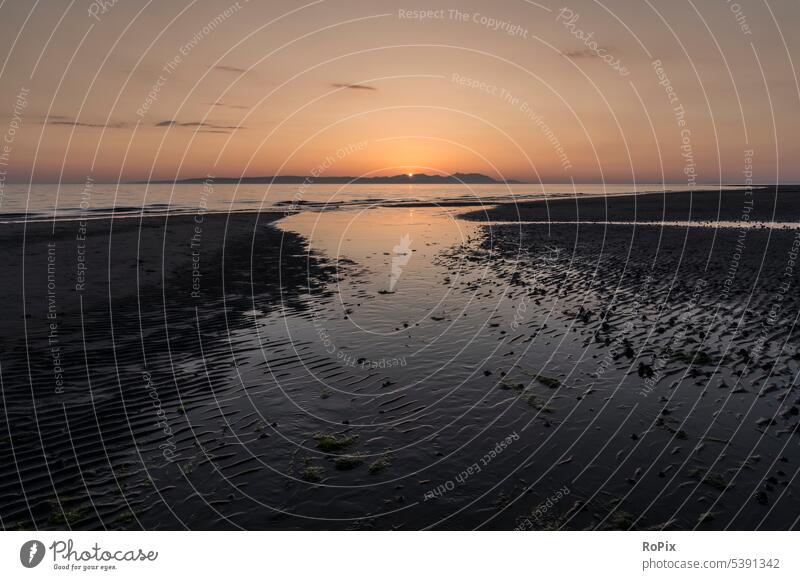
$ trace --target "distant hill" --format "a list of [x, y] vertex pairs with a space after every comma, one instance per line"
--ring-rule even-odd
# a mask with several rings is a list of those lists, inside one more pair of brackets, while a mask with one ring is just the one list
[[300, 184], [304, 183], [323, 184], [345, 184], [349, 183], [360, 184], [465, 184], [517, 184], [522, 182], [513, 180], [499, 181], [485, 175], [477, 173], [457, 173], [450, 175], [430, 175], [422, 173], [413, 175], [401, 174], [392, 176], [362, 177], [334, 176], [330, 177], [296, 176], [290, 175], [246, 177], [235, 178], [231, 177], [195, 178], [184, 179], [175, 181], [163, 180], [149, 182], [156, 183], [201, 184], [209, 180], [216, 184]]

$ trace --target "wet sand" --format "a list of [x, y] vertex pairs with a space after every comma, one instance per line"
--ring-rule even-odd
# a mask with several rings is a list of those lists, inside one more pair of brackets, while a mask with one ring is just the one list
[[[5, 264], [3, 344], [0, 357], [4, 414], [0, 416], [0, 459], [6, 467], [0, 480], [0, 517], [4, 528], [43, 529], [792, 529], [797, 528], [800, 412], [798, 339], [798, 232], [589, 224], [484, 224], [454, 220], [437, 208], [390, 208], [374, 211], [305, 213], [276, 222], [280, 214], [206, 216], [201, 234], [199, 294], [193, 295], [192, 217], [89, 222], [86, 287], [76, 292], [77, 222], [28, 225], [24, 251], [21, 226], [0, 228]], [[55, 343], [48, 317], [48, 244], [54, 240]], [[635, 199], [638, 217], [663, 215], [661, 195]], [[779, 199], [782, 221], [796, 220], [795, 205]], [[712, 215], [715, 193], [691, 203]], [[635, 200], [607, 199], [623, 217]], [[490, 221], [505, 221], [514, 207], [491, 209]], [[598, 222], [600, 200], [586, 200], [594, 213], [579, 214]], [[527, 219], [541, 215], [543, 204], [529, 204]], [[409, 234], [411, 253], [392, 248]], [[387, 286], [398, 263], [402, 274], [391, 289]], [[563, 217], [576, 200], [562, 200]]]
[[0, 517], [5, 528], [90, 528], [143, 527], [136, 514], [146, 508], [159, 514], [151, 527], [183, 528], [162, 501], [163, 488], [186, 490], [176, 464], [182, 445], [194, 446], [195, 438], [183, 411], [197, 395], [208, 399], [212, 379], [231, 366], [227, 336], [247, 324], [246, 312], [254, 307], [292, 310], [298, 289], [313, 285], [316, 263], [306, 258], [304, 241], [269, 225], [286, 214], [235, 213], [136, 218], [8, 224], [0, 227], [0, 254], [7, 270], [3, 281], [1, 369], [3, 414], [0, 418], [0, 461], [4, 466], [0, 487]]
[[[800, 186], [766, 186], [740, 190], [656, 193], [602, 197], [594, 196], [579, 196], [541, 201], [491, 206], [464, 215], [464, 219], [500, 221], [580, 221], [584, 222], [623, 221], [653, 222], [662, 221], [714, 221], [741, 220], [745, 213], [751, 221], [770, 222], [788, 222], [800, 220]], [[580, 192], [580, 184], [575, 187]]]
[[[577, 440], [569, 450], [567, 471], [585, 478], [592, 470], [603, 484], [565, 511], [559, 507], [522, 524], [528, 529], [555, 528], [797, 529], [798, 523], [798, 443], [800, 394], [797, 389], [800, 354], [796, 327], [800, 304], [800, 233], [797, 229], [689, 227], [650, 225], [646, 222], [695, 221], [800, 221], [800, 190], [793, 186], [770, 191], [651, 195], [590, 198], [501, 206], [466, 214], [466, 219], [504, 223], [487, 226], [485, 246], [507, 257], [507, 277], [518, 282], [545, 278], [544, 297], [558, 296], [557, 310], [570, 329], [555, 333], [553, 339], [582, 341], [584, 348], [568, 368], [573, 381], [580, 381], [572, 421], [563, 426]], [[585, 425], [595, 431], [597, 439], [577, 427], [582, 422], [578, 408], [588, 400], [599, 416]], [[540, 308], [547, 298], [533, 300]], [[608, 412], [613, 405], [621, 412]]]
[[[555, 314], [550, 321], [535, 317], [528, 329], [567, 345], [577, 340], [582, 347], [576, 352], [564, 347], [554, 354], [548, 374], [573, 387], [558, 392], [576, 399], [574, 406], [567, 405], [561, 436], [576, 443], [554, 461], [569, 460], [569, 465], [552, 468], [565, 480], [597, 480], [597, 490], [578, 500], [594, 504], [584, 512], [550, 511], [551, 525], [572, 527], [744, 529], [796, 527], [798, 457], [798, 393], [796, 388], [800, 358], [797, 339], [798, 269], [787, 270], [800, 246], [798, 232], [748, 231], [744, 242], [736, 230], [580, 225], [537, 225], [492, 227], [493, 248], [510, 257], [518, 255], [517, 268], [507, 270], [507, 278], [525, 281], [544, 276], [543, 296], [533, 304]], [[526, 375], [510, 373], [512, 383]]]

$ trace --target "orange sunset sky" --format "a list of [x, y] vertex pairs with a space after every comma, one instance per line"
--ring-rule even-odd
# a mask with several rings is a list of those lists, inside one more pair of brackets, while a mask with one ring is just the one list
[[550, 1], [457, 2], [452, 4], [345, 1], [291, 2], [224, 1], [78, 2], [15, 2], [2, 6], [0, 41], [5, 59], [0, 70], [0, 133], [4, 133], [3, 166], [7, 182], [76, 182], [182, 178], [209, 174], [223, 176], [319, 173], [325, 175], [478, 172], [501, 178], [551, 182], [660, 182], [741, 183], [751, 163], [755, 182], [800, 181], [800, 91], [792, 62], [800, 63], [800, 40], [791, 24], [800, 21], [800, 4], [793, 0], [730, 3], [724, 0]]

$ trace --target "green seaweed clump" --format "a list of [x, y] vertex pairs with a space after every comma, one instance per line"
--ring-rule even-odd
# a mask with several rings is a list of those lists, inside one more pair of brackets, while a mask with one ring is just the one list
[[313, 437], [317, 444], [317, 446], [321, 451], [329, 453], [340, 451], [352, 445], [355, 441], [357, 437], [346, 435], [339, 436], [332, 434], [316, 434]]
[[65, 509], [62, 511], [54, 511], [49, 518], [50, 523], [54, 525], [71, 525], [84, 518], [89, 512], [84, 508], [74, 508], [72, 509]]
[[323, 468], [318, 466], [308, 465], [304, 469], [301, 473], [301, 478], [305, 481], [312, 483], [318, 482], [322, 480], [324, 472]]
[[382, 471], [388, 467], [391, 463], [390, 459], [386, 456], [383, 456], [375, 461], [369, 465], [368, 470], [371, 473], [378, 473]]
[[538, 382], [547, 387], [555, 389], [561, 386], [560, 380], [542, 375], [536, 375], [535, 378]]
[[339, 470], [350, 470], [360, 465], [364, 462], [363, 458], [357, 455], [343, 455], [336, 458], [334, 462], [335, 468]]

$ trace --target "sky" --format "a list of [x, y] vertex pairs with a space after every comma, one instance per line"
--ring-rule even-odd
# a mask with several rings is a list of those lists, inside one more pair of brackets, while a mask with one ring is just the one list
[[7, 183], [109, 182], [213, 176], [304, 175], [385, 175], [403, 173], [481, 172], [501, 179], [566, 183], [746, 183], [800, 182], [800, 89], [793, 63], [800, 65], [800, 4], [795, 0], [605, 0], [506, 0], [502, 2], [276, 1], [8, 0], [0, 8], [0, 172]]

